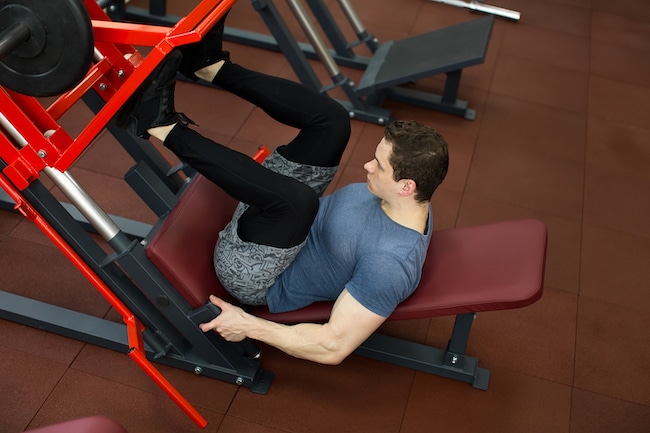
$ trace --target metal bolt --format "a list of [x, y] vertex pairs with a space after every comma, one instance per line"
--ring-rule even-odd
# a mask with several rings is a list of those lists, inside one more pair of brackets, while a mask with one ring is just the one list
[[199, 366], [195, 366], [194, 371], [195, 374], [200, 375], [202, 372], [202, 368]]
[[101, 83], [99, 84], [99, 88], [101, 91], [105, 91], [107, 89], [107, 85], [105, 83]]
[[453, 355], [451, 359], [451, 361], [452, 365], [453, 365], [457, 364], [458, 360], [458, 356], [457, 355]]
[[37, 153], [40, 158], [45, 158], [47, 155], [46, 151], [44, 150], [39, 150]]
[[355, 113], [352, 111], [349, 112], [349, 117], [352, 118], [354, 118], [355, 117]]
[[378, 122], [380, 125], [384, 125], [385, 121], [385, 119], [383, 118], [378, 118]]
[[238, 377], [235, 381], [235, 384], [240, 385], [242, 385], [244, 383], [244, 379], [242, 377]]
[[117, 76], [120, 78], [122, 78], [125, 74], [124, 70], [121, 69], [117, 71]]

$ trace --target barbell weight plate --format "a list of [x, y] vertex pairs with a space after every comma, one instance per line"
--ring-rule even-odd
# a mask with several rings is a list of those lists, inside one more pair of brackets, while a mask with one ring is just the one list
[[81, 0], [0, 0], [0, 31], [17, 22], [25, 22], [30, 30], [30, 38], [0, 62], [0, 85], [22, 94], [39, 97], [59, 95], [71, 89], [83, 79], [91, 65], [94, 49], [94, 39], [91, 21]]

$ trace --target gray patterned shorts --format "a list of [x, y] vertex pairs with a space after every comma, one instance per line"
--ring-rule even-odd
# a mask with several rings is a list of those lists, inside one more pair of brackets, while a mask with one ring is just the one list
[[[243, 203], [239, 203], [231, 220], [220, 234], [214, 252], [213, 260], [216, 273], [221, 283], [228, 292], [239, 301], [248, 305], [266, 305], [266, 294], [268, 289], [293, 260], [305, 243], [289, 248], [280, 248], [242, 241], [238, 235], [238, 220], [249, 206]], [[264, 160], [262, 165], [277, 173], [291, 177], [311, 187], [320, 197], [335, 175], [337, 167], [321, 167], [305, 165], [289, 161], [275, 151]]]

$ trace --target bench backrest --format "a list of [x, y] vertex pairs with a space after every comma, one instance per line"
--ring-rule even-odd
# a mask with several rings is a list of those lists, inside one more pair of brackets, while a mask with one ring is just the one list
[[[411, 319], [523, 307], [537, 301], [542, 296], [547, 234], [545, 225], [537, 220], [527, 219], [477, 226], [442, 230], [434, 232], [420, 284], [415, 293], [400, 305], [389, 319], [395, 320]], [[213, 268], [213, 251], [219, 232], [231, 218], [236, 202], [218, 187], [199, 175], [187, 189], [147, 247], [147, 256], [169, 280], [192, 307], [197, 308], [206, 302], [211, 293], [233, 302], [232, 298], [218, 281]], [[319, 322], [328, 320], [333, 303], [320, 302], [297, 311], [274, 315], [263, 307], [249, 308], [252, 313], [278, 322], [293, 323], [310, 321]]]

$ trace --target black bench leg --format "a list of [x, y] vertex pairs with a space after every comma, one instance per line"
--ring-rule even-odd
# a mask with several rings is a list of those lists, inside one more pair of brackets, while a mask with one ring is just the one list
[[445, 86], [442, 97], [442, 103], [446, 104], [455, 105], [458, 94], [461, 77], [462, 73], [462, 69], [453, 71], [449, 72], [445, 75], [447, 75]]
[[447, 350], [443, 350], [433, 347], [375, 333], [354, 352], [355, 354], [428, 373], [434, 374], [472, 384], [473, 387], [483, 390], [488, 388], [490, 374], [488, 370], [478, 367], [478, 359], [464, 354], [474, 317], [474, 313], [458, 315]]

